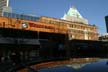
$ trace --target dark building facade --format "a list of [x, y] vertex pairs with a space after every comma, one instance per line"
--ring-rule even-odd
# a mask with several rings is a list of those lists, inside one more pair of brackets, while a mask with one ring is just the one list
[[105, 16], [106, 28], [108, 34], [108, 16]]

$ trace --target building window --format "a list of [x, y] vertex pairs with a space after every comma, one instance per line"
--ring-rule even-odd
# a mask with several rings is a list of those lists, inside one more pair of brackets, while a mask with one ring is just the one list
[[49, 20], [47, 20], [44, 22], [48, 24], [49, 22]]

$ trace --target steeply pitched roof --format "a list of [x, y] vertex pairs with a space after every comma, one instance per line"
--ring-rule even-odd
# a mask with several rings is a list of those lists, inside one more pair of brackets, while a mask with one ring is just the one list
[[76, 8], [72, 6], [67, 13], [68, 16], [71, 16], [79, 18], [84, 18], [82, 16]]
[[66, 14], [65, 13], [62, 19], [75, 22], [81, 22], [87, 24], [88, 24], [88, 20], [87, 20], [84, 18], [83, 17], [79, 12], [73, 5]]

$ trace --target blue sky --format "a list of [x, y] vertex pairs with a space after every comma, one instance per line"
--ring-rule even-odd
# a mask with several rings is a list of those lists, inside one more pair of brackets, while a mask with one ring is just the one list
[[100, 34], [105, 33], [106, 33], [105, 20], [104, 18], [107, 14], [108, 16], [108, 0], [10, 0], [10, 5], [13, 9], [13, 12], [21, 13], [30, 14], [42, 16], [47, 16], [56, 18], [60, 18], [63, 17], [64, 13], [66, 13], [69, 9], [71, 6], [75, 6], [84, 18], [88, 19], [89, 23], [90, 24], [94, 24], [98, 27], [98, 31]]

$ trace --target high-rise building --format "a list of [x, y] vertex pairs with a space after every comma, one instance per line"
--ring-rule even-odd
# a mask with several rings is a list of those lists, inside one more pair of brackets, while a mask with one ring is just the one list
[[108, 16], [105, 16], [105, 20], [106, 24], [107, 34], [108, 32]]
[[8, 8], [9, 4], [9, 0], [0, 0], [0, 7], [7, 6]]
[[2, 16], [4, 12], [12, 12], [12, 8], [10, 7], [9, 6], [9, 0], [0, 0], [0, 16]]

